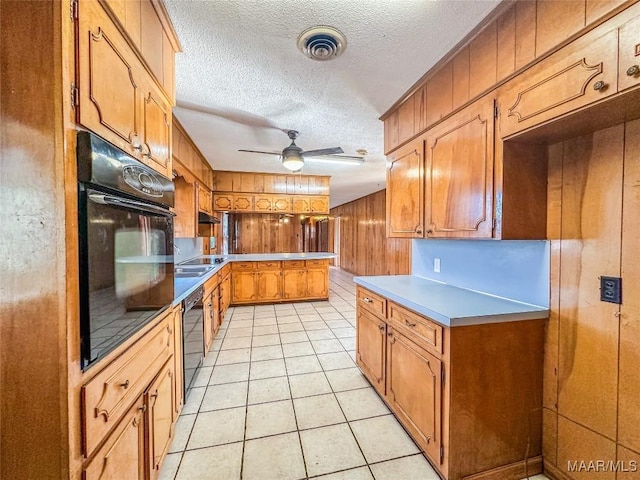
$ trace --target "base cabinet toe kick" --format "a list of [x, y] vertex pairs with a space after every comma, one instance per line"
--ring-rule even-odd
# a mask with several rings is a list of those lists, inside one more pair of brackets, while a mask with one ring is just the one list
[[412, 311], [379, 294], [357, 286], [357, 318], [356, 361], [362, 372], [426, 455], [432, 465], [445, 480], [518, 479], [542, 472], [542, 385], [544, 318], [518, 321], [447, 327]]

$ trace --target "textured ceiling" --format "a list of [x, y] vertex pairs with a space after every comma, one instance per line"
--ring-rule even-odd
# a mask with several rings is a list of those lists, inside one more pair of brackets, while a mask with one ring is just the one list
[[[307, 162], [302, 173], [331, 175], [331, 205], [336, 206], [384, 188], [385, 180], [385, 159], [383, 153], [383, 124], [378, 119], [397, 99], [486, 16], [500, 0], [220, 0], [202, 1], [164, 0], [183, 47], [183, 52], [176, 56], [177, 117], [214, 169], [287, 173], [275, 156], [236, 152], [240, 149], [281, 151], [290, 141], [280, 129], [295, 129], [301, 132], [296, 144], [306, 150], [341, 145], [346, 155], [356, 155], [356, 149], [365, 148], [369, 153], [364, 166], [348, 166]], [[341, 57], [328, 62], [309, 60], [297, 50], [296, 39], [304, 29], [319, 24], [335, 26], [347, 36], [347, 48]]]

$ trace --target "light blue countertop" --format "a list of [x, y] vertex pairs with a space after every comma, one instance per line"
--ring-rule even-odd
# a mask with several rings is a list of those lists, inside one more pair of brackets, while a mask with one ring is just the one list
[[284, 253], [262, 254], [244, 254], [222, 255], [204, 255], [196, 258], [226, 258], [224, 262], [217, 264], [213, 264], [214, 268], [202, 276], [198, 277], [183, 277], [174, 279], [174, 298], [173, 305], [176, 306], [190, 294], [192, 293], [214, 275], [225, 265], [230, 262], [249, 261], [271, 261], [294, 260], [327, 259], [336, 257], [336, 254], [328, 252], [307, 252], [305, 253]]
[[457, 287], [411, 275], [398, 275], [394, 276], [363, 276], [354, 278], [355, 283], [391, 300], [400, 305], [428, 317], [446, 327], [451, 327], [547, 318], [550, 312], [547, 308]]

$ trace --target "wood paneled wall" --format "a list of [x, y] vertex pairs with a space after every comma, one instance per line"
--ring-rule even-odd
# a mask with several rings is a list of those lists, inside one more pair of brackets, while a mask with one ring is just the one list
[[[406, 274], [410, 273], [411, 244], [409, 239], [398, 239], [386, 238], [386, 189], [332, 209], [330, 213], [334, 218], [333, 222], [339, 222], [340, 235], [339, 258], [341, 268], [358, 275], [383, 275]], [[329, 250], [333, 251], [334, 243], [332, 238], [335, 227], [329, 229]]]
[[[551, 242], [551, 314], [546, 333], [544, 394], [543, 401], [544, 422], [543, 453], [547, 468], [554, 474], [571, 478], [627, 479], [638, 478], [638, 471], [625, 473], [574, 473], [568, 471], [568, 462], [597, 460], [620, 461], [640, 460], [640, 410], [637, 398], [640, 391], [640, 267], [638, 260], [640, 235], [640, 119], [549, 146], [548, 237]], [[623, 277], [623, 305], [600, 301], [599, 276]]]
[[[272, 214], [229, 214], [229, 253], [275, 253], [304, 252], [303, 237], [303, 229], [299, 216], [285, 217]], [[284, 221], [286, 217], [288, 222]]]

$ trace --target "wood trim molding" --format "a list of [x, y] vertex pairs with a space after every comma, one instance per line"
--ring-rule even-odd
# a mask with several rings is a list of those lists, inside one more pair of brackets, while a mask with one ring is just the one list
[[544, 474], [552, 480], [573, 480], [565, 474], [555, 465], [545, 460], [544, 463]]
[[[463, 477], [463, 480], [499, 480], [507, 478], [514, 479], [527, 478], [527, 476], [531, 476], [539, 474], [543, 472], [543, 461], [542, 456], [538, 456], [524, 460], [476, 474]], [[556, 480], [565, 480], [564, 478]]]

